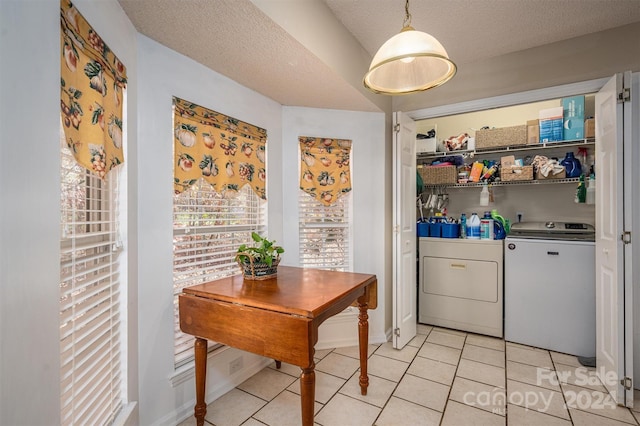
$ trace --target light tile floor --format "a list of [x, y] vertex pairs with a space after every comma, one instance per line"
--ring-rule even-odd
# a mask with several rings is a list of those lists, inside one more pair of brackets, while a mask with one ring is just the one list
[[[567, 425], [620, 426], [640, 424], [640, 391], [636, 391], [634, 411], [615, 405], [596, 376], [595, 369], [582, 367], [576, 357], [508, 342], [501, 339], [430, 326], [418, 325], [418, 335], [401, 351], [392, 348], [390, 343], [369, 346], [368, 366], [370, 383], [367, 396], [360, 395], [358, 382], [359, 368], [357, 347], [316, 351], [316, 387], [315, 424], [322, 426], [395, 425], [402, 426], [425, 425]], [[300, 425], [299, 368], [285, 364], [278, 371], [274, 363], [207, 406], [206, 424], [221, 426], [275, 426]], [[195, 425], [192, 417], [183, 422], [181, 426]]]

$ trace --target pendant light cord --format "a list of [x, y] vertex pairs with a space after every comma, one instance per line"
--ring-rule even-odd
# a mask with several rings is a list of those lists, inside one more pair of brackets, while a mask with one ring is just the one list
[[411, 23], [411, 15], [409, 12], [409, 0], [406, 0], [405, 9], [405, 18], [403, 24], [403, 28], [408, 27], [410, 27]]

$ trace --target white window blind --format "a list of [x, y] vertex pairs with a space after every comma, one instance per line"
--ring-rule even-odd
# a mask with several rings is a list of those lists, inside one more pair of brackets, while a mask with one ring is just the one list
[[300, 190], [298, 206], [299, 210], [299, 238], [300, 266], [340, 271], [351, 271], [350, 217], [350, 206], [351, 194], [346, 194], [327, 207], [304, 191]]
[[193, 359], [193, 337], [181, 332], [179, 326], [178, 296], [185, 287], [205, 282], [239, 273], [239, 268], [234, 259], [238, 247], [242, 244], [252, 244], [251, 232], [256, 232], [263, 235], [265, 231], [265, 212], [266, 202], [260, 199], [247, 184], [243, 187], [236, 198], [226, 198], [214, 191], [210, 184], [201, 179], [197, 183], [182, 193], [174, 196], [173, 241], [174, 265], [174, 322], [175, 344], [175, 367], [180, 366]]
[[106, 183], [76, 163], [64, 141], [64, 134], [61, 127], [61, 205], [60, 312], [61, 390], [61, 425], [97, 424], [104, 425], [112, 423], [123, 406], [123, 368], [121, 342], [123, 338], [121, 315], [121, 286], [119, 272], [118, 207], [117, 203], [118, 185], [118, 171], [110, 172]]

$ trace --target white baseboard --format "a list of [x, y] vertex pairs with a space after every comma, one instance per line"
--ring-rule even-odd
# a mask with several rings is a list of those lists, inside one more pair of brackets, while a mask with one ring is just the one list
[[[207, 405], [219, 398], [271, 364], [274, 360], [267, 358], [261, 357], [234, 349], [232, 349], [236, 357], [240, 354], [246, 360], [255, 360], [255, 362], [250, 362], [243, 368], [233, 375], [224, 375], [224, 377], [211, 380], [212, 373], [219, 373], [227, 368], [228, 362], [228, 357], [220, 356], [213, 356], [208, 360], [207, 369], [207, 382], [208, 384], [205, 395], [205, 401]], [[194, 414], [195, 398], [194, 397], [177, 408], [173, 411], [162, 417], [155, 425], [161, 426], [178, 424]], [[195, 384], [194, 369], [191, 367], [190, 377], [181, 380], [181, 386], [191, 386], [195, 390]]]

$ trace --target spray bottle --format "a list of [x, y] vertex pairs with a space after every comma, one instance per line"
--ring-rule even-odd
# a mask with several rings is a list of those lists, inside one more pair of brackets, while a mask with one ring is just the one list
[[579, 178], [579, 182], [576, 191], [575, 202], [578, 203], [585, 203], [586, 199], [586, 193], [587, 193], [585, 185], [585, 179], [584, 174], [581, 174]]
[[595, 175], [592, 174], [588, 179], [587, 177], [587, 182], [588, 184], [586, 190], [586, 204], [590, 204], [591, 205], [595, 204]]
[[483, 186], [480, 196], [480, 206], [488, 206], [489, 204], [489, 200], [490, 196], [487, 183], [484, 183]]

